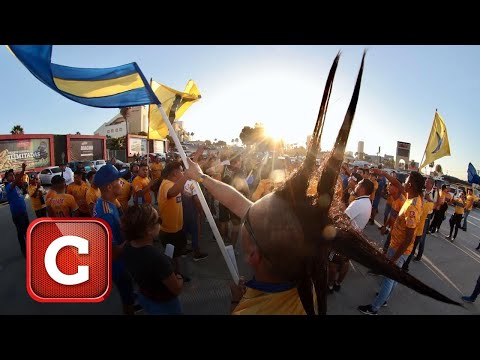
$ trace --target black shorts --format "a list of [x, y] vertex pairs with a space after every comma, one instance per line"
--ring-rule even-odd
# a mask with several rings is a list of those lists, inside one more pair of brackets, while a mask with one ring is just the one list
[[159, 234], [159, 238], [163, 246], [166, 247], [167, 244], [172, 244], [174, 247], [174, 252], [173, 257], [175, 258], [180, 256], [184, 254], [186, 250], [187, 241], [186, 236], [183, 230], [181, 230], [175, 233], [168, 233], [161, 230]]
[[231, 212], [230, 210], [220, 203], [219, 204], [219, 221], [222, 222], [227, 222], [231, 220], [233, 224], [237, 225], [240, 224], [241, 220], [238, 216]]

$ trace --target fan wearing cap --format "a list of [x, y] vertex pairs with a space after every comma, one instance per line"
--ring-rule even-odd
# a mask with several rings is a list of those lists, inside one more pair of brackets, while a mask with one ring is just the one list
[[52, 217], [57, 217], [61, 218], [70, 217], [77, 217], [79, 208], [73, 196], [65, 193], [66, 188], [65, 179], [60, 175], [56, 175], [51, 179], [52, 188], [55, 192], [52, 196], [48, 198], [47, 203], [47, 213]]
[[26, 245], [25, 245], [27, 229], [29, 225], [29, 220], [26, 208], [26, 204], [23, 195], [21, 187], [26, 166], [26, 163], [23, 163], [21, 172], [15, 175], [13, 169], [7, 170], [5, 173], [5, 178], [7, 182], [5, 188], [12, 218], [17, 230], [17, 235], [22, 254], [25, 256], [26, 252]]
[[125, 243], [121, 233], [120, 222], [120, 214], [117, 205], [116, 197], [120, 195], [121, 189], [120, 177], [124, 176], [128, 170], [118, 171], [112, 164], [108, 163], [100, 168], [95, 175], [94, 180], [95, 184], [101, 192], [101, 197], [96, 201], [93, 213], [93, 217], [99, 218], [107, 222], [110, 226], [112, 233], [112, 253], [113, 257], [112, 266], [112, 279], [119, 291], [123, 306], [124, 314], [133, 314], [134, 310], [133, 306], [134, 302], [133, 287], [133, 282], [130, 274], [126, 271], [124, 263], [120, 256]]

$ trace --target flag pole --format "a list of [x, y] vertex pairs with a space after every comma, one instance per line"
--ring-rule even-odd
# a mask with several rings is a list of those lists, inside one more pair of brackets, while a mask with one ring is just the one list
[[[239, 275], [236, 270], [233, 263], [228, 254], [225, 246], [210, 210], [208, 206], [202, 191], [199, 186], [198, 182], [194, 181], [193, 183], [202, 207], [205, 214], [210, 225], [218, 245], [227, 265], [229, 271], [235, 283], [238, 284], [239, 282]], [[157, 104], [159, 110], [161, 115], [169, 130], [171, 136], [179, 152], [185, 167], [185, 169], [188, 169], [188, 165], [187, 158], [185, 153], [169, 119], [162, 106]]]

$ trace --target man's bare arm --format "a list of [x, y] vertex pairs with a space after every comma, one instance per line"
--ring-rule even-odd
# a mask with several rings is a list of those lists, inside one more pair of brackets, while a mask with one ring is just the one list
[[[222, 182], [207, 176], [203, 179], [203, 183], [212, 196], [225, 206], [236, 215], [242, 218], [245, 216], [248, 209], [253, 203], [234, 188]], [[190, 179], [197, 181], [200, 179], [203, 173], [198, 164], [188, 159], [187, 160], [189, 164], [189, 169], [185, 171], [185, 175]]]

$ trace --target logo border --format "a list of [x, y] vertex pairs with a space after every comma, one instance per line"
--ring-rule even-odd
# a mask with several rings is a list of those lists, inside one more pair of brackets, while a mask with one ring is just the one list
[[[35, 301], [42, 303], [98, 303], [107, 299], [111, 292], [112, 288], [112, 272], [111, 268], [112, 256], [112, 232], [108, 223], [102, 219], [96, 218], [80, 218], [76, 217], [72, 218], [54, 218], [46, 217], [36, 219], [30, 223], [27, 230], [26, 243], [26, 288], [29, 295]], [[31, 235], [34, 228], [43, 222], [70, 223], [92, 223], [96, 223], [102, 226], [107, 233], [108, 262], [107, 287], [104, 293], [94, 298], [48, 298], [42, 297], [36, 294], [31, 286]]]

